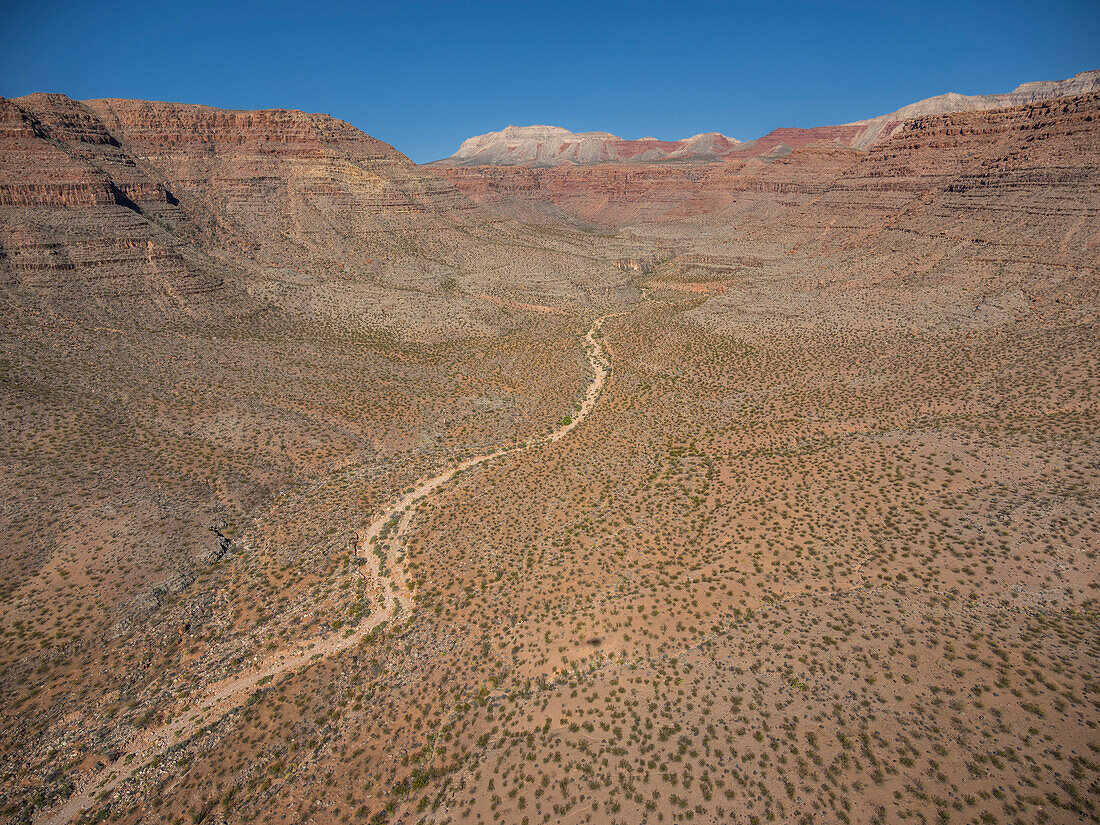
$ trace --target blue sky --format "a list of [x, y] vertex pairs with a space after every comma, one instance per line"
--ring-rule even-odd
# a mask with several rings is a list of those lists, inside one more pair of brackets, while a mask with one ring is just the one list
[[1024, 80], [1059, 79], [1100, 65], [1100, 0], [1050, 0], [1044, 3], [917, 0], [910, 2], [607, 2], [420, 2], [352, 3], [221, 3], [202, 0], [121, 2], [0, 2], [0, 96], [55, 90], [76, 98], [123, 97], [203, 103], [228, 108], [296, 108], [332, 114], [391, 144], [420, 162], [449, 155], [465, 137], [515, 124], [546, 123], [581, 131], [605, 130], [627, 137], [677, 138], [712, 130], [749, 140], [775, 127], [840, 123], [886, 113], [915, 100], [947, 91], [974, 93], [1007, 91]]

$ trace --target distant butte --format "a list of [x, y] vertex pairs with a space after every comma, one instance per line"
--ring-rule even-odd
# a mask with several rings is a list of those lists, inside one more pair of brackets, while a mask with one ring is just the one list
[[765, 155], [778, 149], [783, 153], [822, 141], [835, 141], [838, 145], [864, 150], [889, 138], [907, 120], [924, 116], [954, 112], [986, 110], [1024, 105], [1058, 97], [1083, 94], [1100, 90], [1100, 70], [1080, 72], [1067, 80], [1028, 82], [1005, 94], [969, 95], [946, 93], [910, 104], [888, 114], [847, 124], [806, 128], [780, 127], [755, 140], [743, 142], [716, 132], [702, 133], [686, 139], [665, 141], [650, 137], [625, 139], [607, 132], [575, 133], [557, 126], [536, 125], [521, 127], [511, 125], [498, 132], [491, 132], [466, 139], [452, 156], [433, 163], [444, 166], [519, 166], [542, 167], [598, 163], [648, 163], [666, 161], [716, 161], [732, 157]]
[[644, 162], [685, 159], [717, 159], [740, 146], [739, 141], [716, 132], [699, 134], [682, 140], [664, 141], [651, 137], [627, 140], [606, 132], [575, 133], [560, 127], [536, 125], [521, 127], [510, 125], [501, 131], [473, 137], [465, 141], [452, 157], [438, 163], [449, 165], [522, 165], [542, 166], [610, 162]]
[[706, 135], [675, 142], [626, 141], [601, 131], [577, 135], [554, 126], [515, 128], [466, 140], [454, 157], [430, 165], [471, 200], [503, 216], [530, 223], [570, 222], [614, 228], [656, 221], [674, 221], [723, 209], [754, 191], [809, 195], [819, 194], [850, 171], [871, 149], [880, 148], [923, 118], [1026, 107], [1062, 97], [1087, 95], [1100, 89], [1100, 71], [1084, 71], [1065, 81], [1024, 83], [1009, 94], [967, 96], [949, 93], [914, 103], [889, 114], [856, 123], [808, 128], [780, 127], [755, 140], [739, 143], [729, 139], [704, 141]]

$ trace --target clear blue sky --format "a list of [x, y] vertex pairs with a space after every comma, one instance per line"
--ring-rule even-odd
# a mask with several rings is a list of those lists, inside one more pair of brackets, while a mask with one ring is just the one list
[[746, 140], [776, 127], [840, 123], [885, 113], [918, 99], [947, 91], [974, 93], [1005, 91], [1028, 79], [1059, 79], [1100, 65], [1100, 0], [848, 2], [573, 2], [348, 2], [240, 3], [201, 0], [74, 2], [0, 0], [0, 95], [15, 96], [34, 91], [59, 91], [76, 98], [122, 97], [203, 103], [228, 108], [296, 108], [335, 115], [390, 143], [420, 162], [450, 155], [465, 137], [515, 124], [550, 123], [577, 131], [605, 130], [627, 137], [677, 138], [713, 129]]

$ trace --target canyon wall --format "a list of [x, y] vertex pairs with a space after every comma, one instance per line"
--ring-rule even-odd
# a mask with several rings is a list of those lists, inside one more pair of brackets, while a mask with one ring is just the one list
[[619, 227], [654, 221], [669, 221], [712, 212], [732, 203], [744, 191], [823, 191], [832, 177], [856, 161], [859, 153], [830, 142], [809, 142], [788, 155], [740, 157], [713, 164], [598, 164], [576, 167], [533, 168], [527, 167], [438, 167], [438, 172], [470, 199], [506, 217], [534, 223], [565, 221], [609, 227]]
[[[714, 323], [737, 325], [762, 306], [758, 298], [767, 288], [767, 278], [782, 274], [801, 284], [801, 292], [788, 290], [783, 300], [808, 323], [835, 322], [895, 326], [999, 324], [1046, 314], [1070, 323], [1087, 322], [1096, 306], [1100, 257], [1100, 93], [1006, 109], [938, 115], [911, 120], [888, 141], [817, 178], [820, 155], [794, 153], [756, 174], [756, 186], [736, 194], [730, 204], [710, 214], [643, 229], [688, 253], [702, 249], [717, 256], [756, 254], [761, 267], [725, 277], [727, 288], [702, 311]], [[702, 276], [672, 260], [663, 276], [684, 280]], [[817, 193], [802, 184], [816, 178], [828, 184]]]
[[[135, 320], [165, 312], [202, 315], [230, 297], [214, 261], [174, 230], [188, 221], [162, 179], [127, 153], [89, 109], [61, 95], [36, 94], [15, 101], [0, 100], [0, 262], [6, 302], [19, 306], [22, 311], [42, 314], [75, 313], [101, 318], [112, 316], [120, 303], [130, 308], [119, 320]], [[233, 306], [234, 312], [245, 308], [238, 300]]]
[[0, 265], [7, 302], [22, 312], [91, 317], [117, 325], [217, 313], [251, 313], [266, 306], [346, 325], [388, 329], [398, 336], [458, 337], [491, 333], [507, 320], [500, 303], [482, 300], [482, 294], [525, 303], [576, 307], [604, 301], [626, 287], [624, 277], [563, 236], [534, 243], [500, 217], [476, 205], [436, 172], [419, 167], [395, 149], [332, 117], [287, 110], [229, 111], [195, 105], [119, 100], [74, 101], [60, 94], [36, 94], [0, 103]]

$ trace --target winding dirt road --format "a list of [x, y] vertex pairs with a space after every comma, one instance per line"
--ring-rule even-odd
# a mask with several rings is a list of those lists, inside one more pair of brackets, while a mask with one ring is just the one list
[[[383, 604], [352, 629], [298, 642], [268, 655], [245, 672], [209, 686], [195, 703], [180, 710], [168, 723], [138, 733], [127, 744], [118, 759], [84, 781], [79, 789], [61, 805], [39, 813], [34, 825], [68, 825], [100, 797], [116, 788], [149, 762], [246, 703], [262, 685], [317, 660], [353, 647], [379, 626], [413, 610], [413, 599], [394, 555], [385, 553], [385, 545], [394, 546], [410, 525], [417, 504], [460, 473], [506, 455], [523, 452], [543, 444], [559, 441], [584, 421], [593, 410], [611, 370], [610, 358], [597, 336], [604, 321], [625, 313], [614, 313], [597, 318], [585, 336], [585, 350], [593, 374], [581, 404], [570, 419], [549, 434], [525, 443], [469, 458], [438, 475], [417, 481], [412, 488], [384, 511], [357, 538], [357, 552], [366, 582], [382, 588]], [[384, 556], [391, 564], [383, 566]]]

